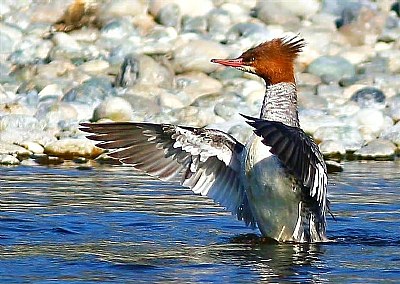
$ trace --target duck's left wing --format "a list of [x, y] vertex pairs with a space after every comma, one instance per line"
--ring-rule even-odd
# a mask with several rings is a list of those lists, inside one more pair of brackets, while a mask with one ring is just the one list
[[242, 115], [248, 120], [247, 123], [255, 128], [254, 133], [263, 138], [262, 142], [266, 145], [271, 147], [271, 153], [275, 154], [282, 162], [294, 175], [302, 184], [307, 193], [317, 202], [322, 216], [324, 219], [327, 205], [327, 169], [321, 153], [317, 145], [304, 131], [299, 128], [286, 125], [280, 122], [266, 120]]
[[138, 123], [129, 122], [116, 122], [112, 123], [81, 123], [81, 130], [92, 134], [87, 138], [100, 142], [96, 145], [101, 148], [111, 150], [108, 155], [118, 160], [124, 164], [132, 165], [136, 168], [165, 181], [179, 177], [181, 185], [189, 187], [193, 192], [208, 196], [237, 216], [239, 220], [244, 220], [246, 224], [254, 226], [255, 222], [248, 205], [246, 193], [240, 177], [241, 164], [240, 159], [244, 146], [228, 134], [217, 130], [179, 126], [168, 124]]

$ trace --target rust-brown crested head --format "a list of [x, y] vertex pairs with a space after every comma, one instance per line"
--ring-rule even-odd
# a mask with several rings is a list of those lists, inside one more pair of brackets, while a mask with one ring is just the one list
[[305, 45], [305, 40], [297, 36], [289, 38], [288, 37], [278, 38], [268, 41], [248, 50], [236, 59], [213, 59], [212, 62], [218, 63], [227, 66], [234, 67], [243, 71], [256, 74], [264, 79], [269, 84], [275, 84], [283, 82], [295, 82], [294, 75], [294, 61]]

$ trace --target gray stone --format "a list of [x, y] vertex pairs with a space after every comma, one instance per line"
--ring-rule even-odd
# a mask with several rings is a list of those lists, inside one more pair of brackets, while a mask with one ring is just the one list
[[316, 130], [313, 136], [316, 140], [321, 141], [333, 140], [334, 141], [339, 141], [343, 146], [346, 151], [354, 151], [358, 149], [363, 145], [364, 141], [363, 137], [359, 131], [356, 127], [348, 126], [332, 126], [330, 127], [321, 127]]
[[32, 131], [32, 130], [22, 128], [18, 128], [14, 129], [11, 128], [0, 132], [0, 141], [12, 144], [20, 144], [27, 141], [35, 142], [41, 145], [45, 145], [56, 140], [53, 134], [47, 131], [40, 130], [36, 129]]
[[50, 52], [53, 47], [53, 43], [51, 41], [45, 40], [35, 36], [29, 36], [24, 38], [22, 42], [15, 48], [14, 52], [10, 55], [9, 60], [13, 63], [19, 65], [26, 65], [30, 64], [43, 63], [49, 55]]
[[307, 72], [314, 74], [321, 77], [324, 76], [329, 76], [335, 80], [339, 80], [345, 77], [351, 77], [355, 75], [355, 67], [348, 61], [342, 57], [338, 56], [321, 56], [310, 63], [307, 69]]
[[93, 121], [97, 121], [101, 119], [110, 119], [114, 121], [130, 121], [133, 115], [133, 111], [132, 107], [130, 103], [124, 99], [119, 97], [112, 97], [114, 98], [109, 98], [104, 101], [98, 106], [95, 109], [93, 115]]
[[215, 70], [219, 67], [218, 64], [214, 64], [209, 61], [213, 58], [227, 58], [229, 54], [224, 46], [218, 43], [212, 41], [202, 40], [192, 40], [177, 47], [174, 52], [174, 59], [173, 61], [176, 72], [195, 71], [199, 71], [209, 73]]
[[400, 94], [397, 95], [389, 99], [387, 103], [388, 105], [388, 112], [390, 116], [391, 116], [393, 120], [398, 121], [400, 120]]
[[115, 90], [112, 87], [111, 82], [97, 78], [93, 78], [84, 82], [80, 85], [73, 88], [69, 91], [63, 96], [62, 101], [69, 102], [77, 102], [90, 105], [102, 102], [106, 98], [115, 94]]
[[383, 106], [385, 102], [385, 96], [383, 92], [379, 89], [374, 87], [367, 87], [361, 89], [357, 91], [351, 96], [350, 100], [357, 102], [361, 107], [372, 107], [377, 104]]
[[379, 139], [377, 139], [370, 142], [366, 145], [364, 146], [360, 149], [354, 152], [354, 155], [359, 158], [364, 159], [383, 159], [392, 160], [394, 157], [396, 149], [396, 146], [391, 142], [387, 140]]
[[24, 148], [20, 146], [13, 144], [8, 143], [1, 140], [0, 141], [0, 154], [16, 155], [21, 156], [28, 156], [32, 153], [31, 152]]
[[343, 166], [339, 163], [335, 161], [331, 160], [327, 160], [325, 161], [327, 168], [328, 175], [329, 174], [337, 172], [342, 172], [343, 170]]
[[42, 154], [44, 151], [44, 147], [38, 143], [29, 141], [25, 141], [25, 142], [20, 143], [19, 146], [23, 147], [29, 151], [35, 154]]
[[182, 18], [182, 31], [185, 32], [191, 32], [201, 34], [205, 33], [207, 30], [207, 18], [203, 16], [192, 17], [186, 16]]
[[319, 144], [319, 146], [320, 150], [325, 157], [334, 158], [338, 158], [342, 157], [346, 154], [346, 150], [345, 147], [341, 141], [333, 140], [325, 140]]
[[382, 133], [380, 137], [380, 138], [391, 141], [392, 142], [397, 145], [400, 149], [400, 122], [397, 122], [396, 124], [391, 127], [385, 129]]
[[162, 25], [169, 27], [179, 27], [180, 25], [181, 18], [180, 9], [178, 5], [174, 3], [170, 3], [172, 4], [168, 4], [161, 8], [156, 17], [156, 20]]
[[168, 1], [162, 0], [154, 0], [149, 2], [149, 10], [150, 14], [156, 17], [159, 13], [162, 8], [168, 5], [174, 4], [178, 5], [179, 9], [183, 15], [187, 15], [193, 17], [199, 16], [203, 16], [210, 12], [214, 7], [212, 0], [192, 1], [172, 0]]
[[20, 163], [20, 161], [15, 157], [11, 155], [5, 154], [0, 154], [0, 164], [3, 165], [19, 165]]
[[355, 118], [359, 126], [359, 130], [363, 135], [366, 140], [370, 140], [378, 136], [384, 129], [393, 125], [393, 121], [389, 118], [384, 116], [382, 111], [377, 109], [371, 108], [362, 108], [355, 114]]
[[31, 131], [40, 130], [44, 128], [44, 123], [40, 122], [34, 117], [28, 115], [18, 114], [8, 114], [10, 115], [5, 115], [1, 117], [0, 118], [0, 131], [3, 131], [7, 129], [15, 130], [16, 128], [25, 129]]
[[64, 102], [57, 102], [55, 103], [45, 103], [40, 105], [35, 116], [40, 120], [46, 123], [47, 128], [57, 128], [60, 121], [73, 120], [78, 120], [78, 114], [75, 108], [68, 103]]

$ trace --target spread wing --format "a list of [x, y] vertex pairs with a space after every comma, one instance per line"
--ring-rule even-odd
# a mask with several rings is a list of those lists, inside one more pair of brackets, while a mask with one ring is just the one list
[[101, 148], [111, 150], [108, 155], [118, 160], [124, 164], [132, 165], [136, 168], [165, 181], [179, 177], [181, 186], [189, 187], [193, 192], [209, 197], [226, 208], [237, 216], [239, 220], [244, 220], [247, 225], [255, 226], [255, 222], [249, 208], [245, 190], [240, 179], [240, 155], [245, 147], [226, 133], [216, 130], [161, 124], [124, 122], [116, 122], [114, 123], [81, 123], [81, 130], [92, 134], [87, 138], [100, 142], [96, 145]]
[[314, 199], [318, 204], [320, 216], [325, 217], [327, 202], [327, 174], [326, 165], [320, 152], [318, 147], [312, 139], [299, 128], [288, 126], [280, 122], [270, 121], [242, 115], [248, 120], [248, 124], [255, 128], [254, 133], [263, 138], [262, 142], [266, 145], [271, 147], [271, 152], [276, 155], [282, 162], [294, 175], [303, 186], [303, 191]]

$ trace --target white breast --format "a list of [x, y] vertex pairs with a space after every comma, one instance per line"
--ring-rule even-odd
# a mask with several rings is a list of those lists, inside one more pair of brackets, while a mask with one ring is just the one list
[[261, 142], [262, 138], [256, 136], [251, 138], [246, 148], [247, 150], [245, 160], [245, 172], [248, 185], [247, 191], [250, 205], [258, 226], [262, 234], [276, 239], [280, 241], [289, 241], [293, 240], [293, 236], [299, 215], [299, 206], [300, 198], [299, 193], [293, 185], [293, 179], [284, 168], [278, 158], [270, 152], [270, 148]]

